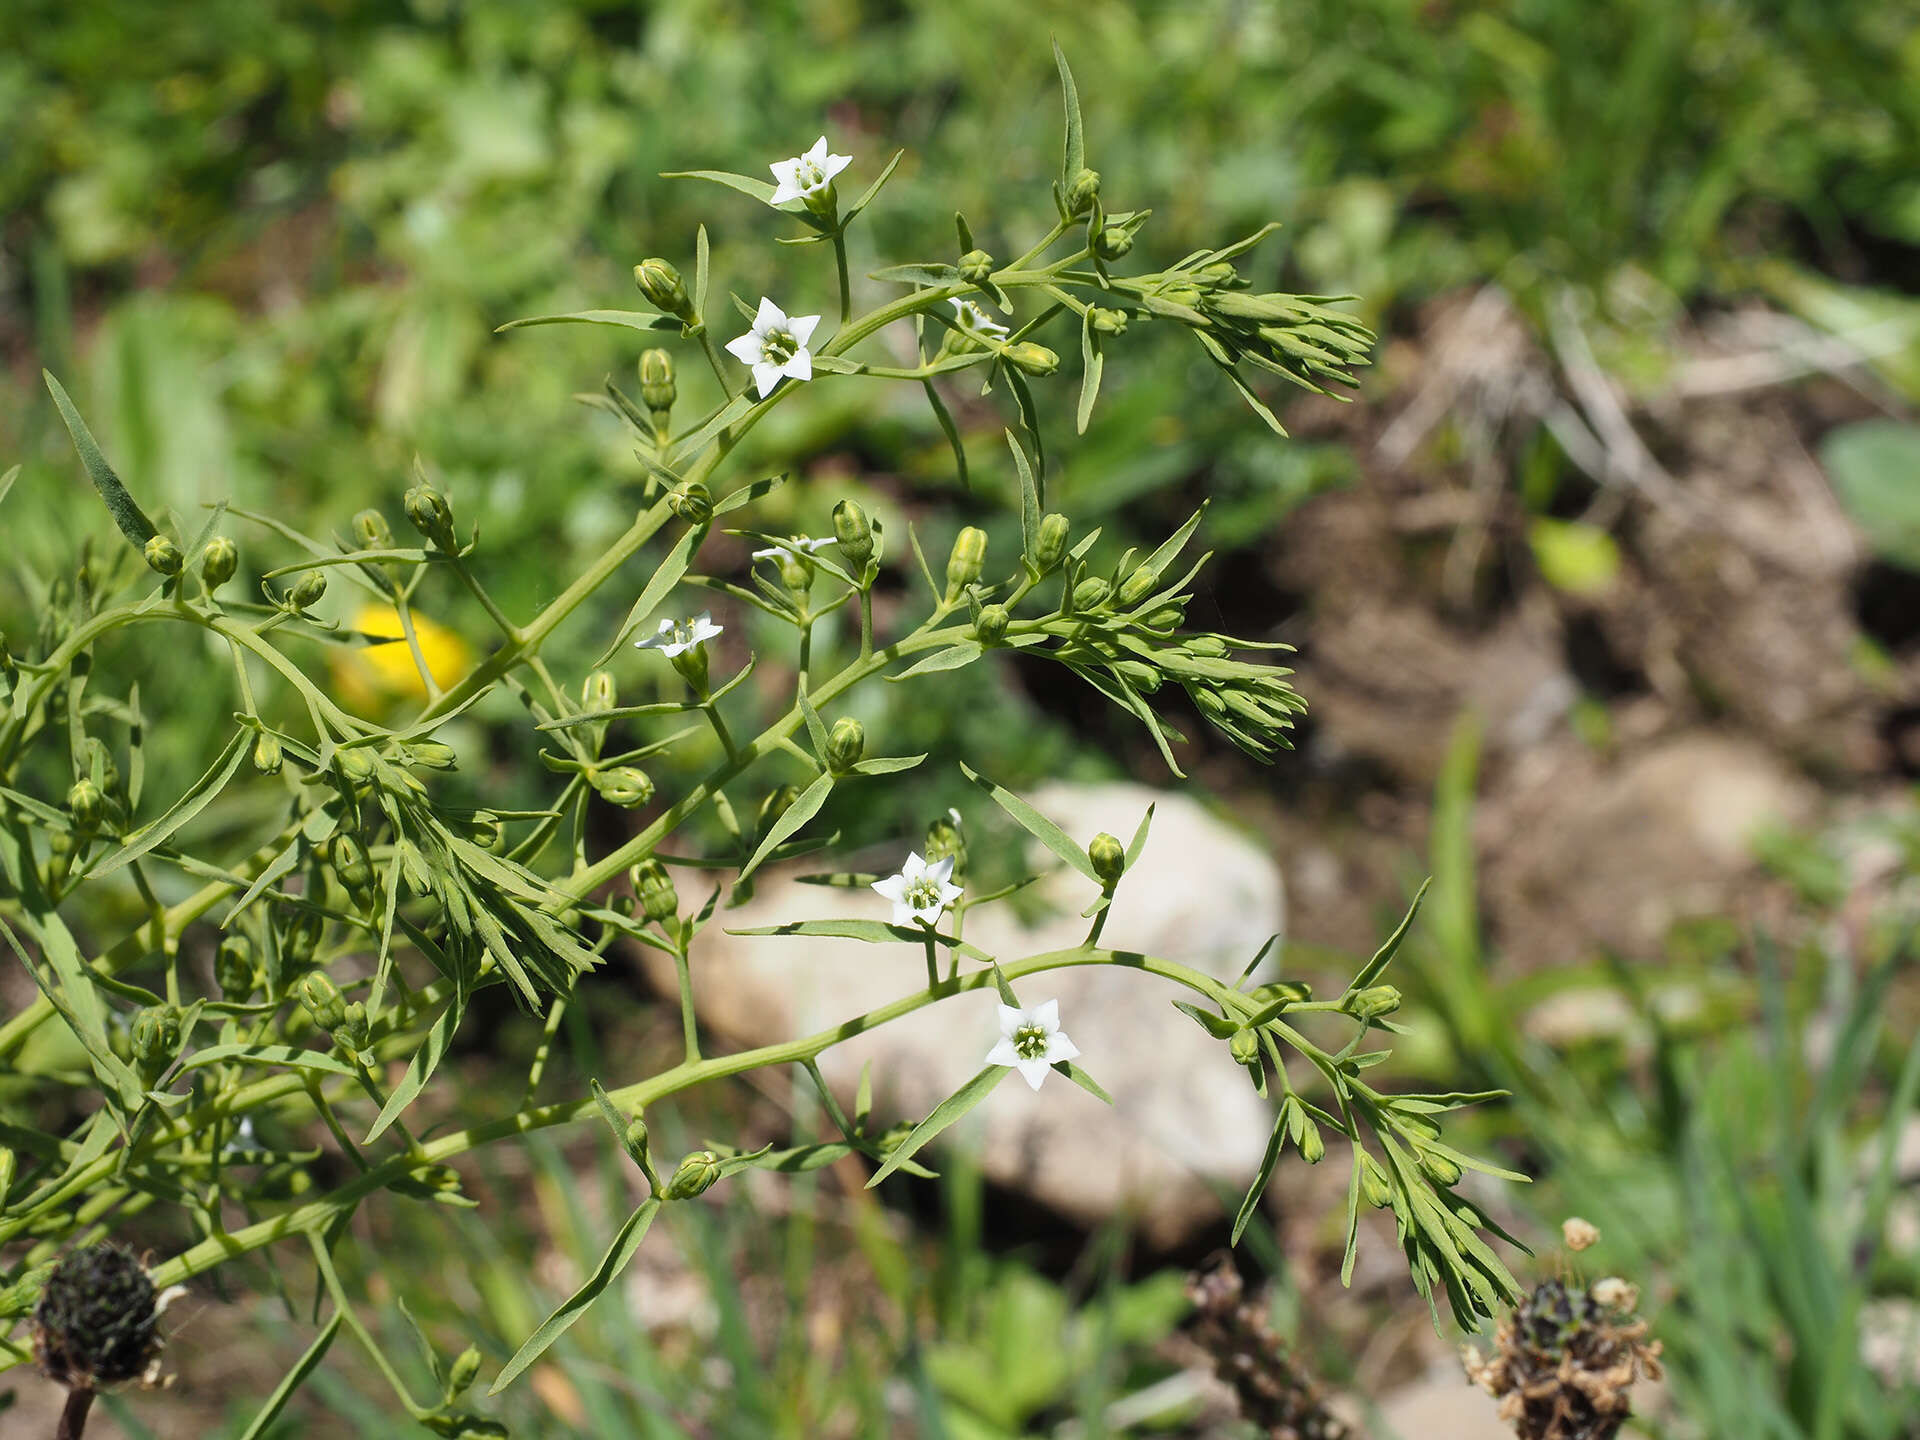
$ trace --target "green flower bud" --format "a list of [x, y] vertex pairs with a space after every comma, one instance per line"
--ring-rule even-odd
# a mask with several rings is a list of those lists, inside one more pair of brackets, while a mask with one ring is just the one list
[[852, 716], [843, 716], [835, 721], [828, 736], [826, 760], [829, 768], [834, 774], [844, 774], [861, 759], [864, 752], [865, 740], [864, 726]]
[[683, 679], [694, 693], [704, 699], [709, 692], [710, 663], [706, 644], [702, 642], [669, 658], [669, 664]]
[[488, 810], [479, 810], [467, 819], [467, 831], [475, 844], [488, 851], [495, 851], [503, 844], [505, 836], [503, 823], [497, 815]]
[[976, 248], [967, 252], [960, 257], [957, 265], [961, 278], [973, 285], [981, 285], [989, 279], [994, 269], [994, 261], [991, 255], [983, 250]]
[[1005, 348], [1001, 354], [1006, 361], [1027, 375], [1037, 377], [1049, 376], [1057, 371], [1060, 361], [1056, 352], [1035, 342], [1023, 341]]
[[1124, 227], [1117, 225], [1107, 225], [1098, 232], [1094, 242], [1095, 253], [1103, 260], [1112, 261], [1124, 257], [1133, 248], [1133, 237]]
[[215, 977], [223, 998], [232, 1003], [245, 1003], [257, 989], [258, 977], [254, 945], [249, 937], [241, 933], [229, 933], [222, 940], [216, 953]]
[[73, 1390], [93, 1390], [136, 1380], [146, 1371], [159, 1346], [156, 1290], [146, 1269], [129, 1251], [106, 1243], [72, 1249], [50, 1270], [33, 1314], [33, 1350], [40, 1370], [50, 1379]]
[[655, 793], [655, 784], [644, 771], [635, 766], [620, 766], [594, 773], [590, 781], [597, 793], [611, 804], [628, 809], [638, 808], [648, 803]]
[[1123, 335], [1128, 328], [1129, 318], [1126, 312], [1116, 309], [1100, 307], [1095, 307], [1090, 310], [1088, 319], [1090, 327], [1096, 334], [1111, 336]]
[[1091, 610], [1101, 605], [1109, 596], [1111, 587], [1108, 581], [1098, 576], [1089, 576], [1082, 579], [1074, 588], [1072, 595], [1072, 609], [1081, 612]]
[[1278, 1001], [1284, 1001], [1289, 1004], [1304, 1003], [1312, 999], [1312, 986], [1306, 982], [1281, 980], [1265, 983], [1249, 991], [1249, 998], [1262, 1008]]
[[471, 1387], [477, 1377], [483, 1358], [477, 1347], [470, 1345], [457, 1356], [449, 1368], [445, 1390], [445, 1398], [451, 1402]]
[[1153, 694], [1162, 682], [1161, 672], [1148, 662], [1132, 659], [1122, 659], [1111, 663], [1111, 669], [1136, 690], [1144, 694]]
[[1229, 1049], [1234, 1060], [1245, 1067], [1259, 1064], [1261, 1048], [1258, 1033], [1249, 1029], [1241, 1029], [1234, 1032], [1229, 1039]]
[[358, 787], [371, 781], [376, 764], [372, 755], [364, 746], [339, 749], [336, 753], [336, 766], [339, 772], [351, 785]]
[[1392, 1188], [1386, 1172], [1370, 1154], [1363, 1150], [1359, 1154], [1361, 1192], [1368, 1204], [1377, 1209], [1386, 1209], [1392, 1202]]
[[1075, 218], [1085, 216], [1092, 208], [1100, 192], [1101, 178], [1097, 171], [1083, 167], [1070, 180], [1065, 198], [1068, 214]]
[[977, 639], [988, 645], [998, 644], [1004, 637], [1010, 621], [1009, 613], [1004, 605], [990, 604], [982, 607], [974, 625], [974, 632]]
[[1303, 1120], [1298, 1146], [1302, 1158], [1310, 1165], [1317, 1164], [1325, 1157], [1325, 1143], [1319, 1128], [1310, 1120]]
[[1458, 1183], [1462, 1177], [1462, 1169], [1457, 1163], [1445, 1156], [1430, 1150], [1421, 1150], [1419, 1154], [1419, 1162], [1422, 1169], [1433, 1182], [1443, 1188], [1448, 1188]]
[[368, 852], [359, 839], [351, 834], [343, 833], [334, 837], [331, 843], [331, 857], [336, 875], [347, 890], [356, 896], [364, 896], [374, 885], [374, 873]]
[[289, 602], [296, 609], [305, 610], [322, 598], [328, 586], [327, 576], [321, 571], [316, 569], [303, 572], [293, 586], [288, 596]]
[[585, 711], [591, 713], [613, 709], [617, 704], [617, 688], [615, 679], [609, 671], [599, 670], [590, 674], [582, 684], [582, 704]]
[[673, 919], [678, 913], [679, 899], [675, 885], [666, 867], [658, 859], [648, 858], [631, 867], [628, 872], [629, 883], [638, 897], [642, 913], [648, 921], [657, 923]]
[[977, 580], [983, 570], [988, 538], [983, 530], [970, 526], [962, 529], [956, 537], [951, 550], [947, 566], [947, 599], [949, 603], [956, 601], [965, 588]]
[[670, 492], [668, 499], [669, 507], [676, 516], [691, 525], [705, 524], [712, 519], [713, 511], [711, 492], [703, 482], [692, 481]]
[[354, 533], [362, 549], [370, 550], [385, 550], [393, 547], [393, 536], [388, 522], [382, 513], [373, 509], [363, 509], [355, 514], [351, 522]]
[[1125, 848], [1118, 838], [1106, 832], [1099, 832], [1090, 843], [1088, 853], [1094, 872], [1109, 889], [1116, 884], [1124, 872], [1126, 864]]
[[281, 770], [283, 761], [283, 746], [278, 737], [271, 732], [262, 731], [258, 734], [252, 753], [252, 762], [256, 770], [263, 775], [275, 775]]
[[800, 791], [793, 784], [783, 784], [772, 791], [763, 799], [757, 817], [760, 833], [764, 835], [792, 805], [798, 799]]
[[215, 590], [232, 578], [237, 569], [237, 548], [231, 540], [224, 536], [215, 536], [208, 543], [202, 555], [202, 578], [209, 591]]
[[1199, 709], [1208, 714], [1217, 717], [1224, 717], [1227, 710], [1227, 704], [1218, 693], [1210, 689], [1189, 687], [1188, 693]]
[[457, 549], [453, 528], [453, 518], [449, 502], [435, 487], [423, 482], [410, 487], [404, 494], [403, 504], [409, 520], [421, 534], [450, 553]]
[[1050, 573], [1060, 562], [1066, 551], [1071, 524], [1066, 516], [1057, 512], [1051, 512], [1041, 517], [1028, 559], [1036, 578]]
[[333, 1037], [343, 1050], [358, 1052], [365, 1049], [369, 1038], [369, 1019], [363, 1002], [355, 1000], [345, 1004], [342, 1022], [333, 1029]]
[[340, 1026], [345, 1018], [345, 1000], [338, 986], [324, 971], [314, 970], [303, 976], [294, 986], [294, 994], [319, 1029], [330, 1032]]
[[302, 910], [289, 918], [280, 934], [280, 946], [284, 969], [290, 971], [305, 965], [311, 958], [316, 948], [324, 922], [321, 916]]
[[656, 309], [690, 323], [696, 319], [682, 276], [674, 265], [662, 258], [650, 257], [633, 267], [633, 277], [642, 294]]
[[1216, 261], [1194, 272], [1195, 279], [1205, 285], [1213, 287], [1228, 286], [1238, 279], [1237, 271], [1230, 261]]
[[677, 398], [677, 388], [672, 357], [665, 349], [653, 348], [643, 352], [638, 363], [639, 388], [643, 402], [657, 419], [670, 411]]
[[413, 741], [403, 748], [407, 763], [421, 767], [438, 770], [450, 770], [457, 767], [457, 755], [451, 746], [435, 741]]
[[851, 499], [837, 502], [832, 514], [835, 537], [841, 549], [855, 566], [863, 566], [874, 550], [871, 525], [862, 507]]
[[421, 1416], [420, 1423], [432, 1433], [444, 1440], [508, 1440], [511, 1431], [501, 1422], [466, 1412], [437, 1412]]
[[183, 556], [177, 544], [167, 536], [155, 534], [146, 541], [143, 550], [145, 561], [154, 572], [169, 578], [177, 576], [183, 567]]
[[1192, 308], [1201, 304], [1204, 295], [1200, 287], [1188, 281], [1174, 281], [1160, 287], [1158, 293], [1160, 297], [1172, 303]]
[[1402, 997], [1397, 987], [1383, 984], [1369, 987], [1345, 997], [1342, 1002], [1342, 1009], [1353, 1018], [1365, 1022], [1392, 1014], [1400, 1007]]
[[1183, 647], [1189, 654], [1199, 658], [1226, 658], [1230, 652], [1229, 646], [1219, 637], [1207, 635], [1187, 637]]
[[135, 1058], [150, 1070], [156, 1070], [172, 1059], [178, 1050], [181, 1034], [180, 1014], [174, 1006], [164, 1004], [145, 1008], [135, 1017], [131, 1029], [132, 1052]]
[[780, 550], [775, 561], [783, 583], [794, 595], [805, 595], [809, 590], [816, 573], [812, 559], [806, 554], [789, 550]]
[[1121, 584], [1118, 593], [1118, 602], [1121, 608], [1130, 608], [1147, 598], [1159, 586], [1160, 578], [1158, 570], [1143, 564], [1132, 571]]
[[670, 1200], [684, 1200], [703, 1194], [719, 1178], [719, 1159], [712, 1151], [698, 1150], [688, 1154], [680, 1161], [666, 1187], [666, 1198]]
[[1152, 629], [1165, 632], [1176, 630], [1184, 621], [1184, 607], [1177, 603], [1170, 603], [1156, 609], [1142, 619], [1142, 623]]
[[67, 794], [66, 803], [76, 828], [85, 833], [90, 833], [97, 827], [103, 817], [105, 802], [101, 791], [90, 778], [83, 778], [72, 784]]

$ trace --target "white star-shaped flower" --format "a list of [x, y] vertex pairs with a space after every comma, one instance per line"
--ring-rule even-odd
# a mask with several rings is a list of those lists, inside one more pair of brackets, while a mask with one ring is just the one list
[[636, 648], [661, 650], [670, 660], [723, 633], [723, 626], [713, 623], [710, 612], [702, 612], [688, 621], [676, 621], [670, 618], [663, 618], [655, 635], [635, 643]]
[[996, 321], [977, 303], [968, 299], [952, 298], [948, 301], [954, 308], [958, 319], [962, 325], [993, 337], [1004, 337], [1009, 334], [1008, 327]]
[[1017, 1008], [1003, 1004], [998, 1006], [1001, 1037], [985, 1057], [988, 1064], [1017, 1068], [1033, 1090], [1039, 1090], [1053, 1064], [1074, 1059], [1081, 1053], [1060, 1028], [1057, 1000], [1051, 999], [1030, 1008]]
[[777, 206], [794, 199], [803, 199], [820, 192], [830, 185], [834, 177], [850, 163], [851, 156], [828, 154], [826, 137], [822, 135], [811, 148], [801, 155], [769, 164], [769, 168], [778, 183], [768, 203]]
[[819, 315], [790, 317], [769, 299], [763, 297], [749, 332], [727, 343], [726, 349], [752, 370], [759, 394], [763, 398], [771, 392], [783, 377], [804, 381], [812, 378], [812, 358], [807, 344], [819, 321]]
[[943, 910], [963, 896], [963, 887], [949, 883], [955, 861], [950, 855], [929, 865], [918, 852], [911, 852], [899, 873], [872, 884], [871, 888], [893, 903], [893, 925], [918, 923], [930, 926], [937, 922]]
[[776, 561], [796, 551], [809, 555], [816, 553], [822, 548], [835, 542], [833, 537], [811, 538], [801, 535], [788, 536], [789, 549], [776, 546], [752, 551], [752, 560], [772, 559]]

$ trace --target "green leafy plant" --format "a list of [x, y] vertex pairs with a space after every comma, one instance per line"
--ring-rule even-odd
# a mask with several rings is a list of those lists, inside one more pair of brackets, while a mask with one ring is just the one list
[[[629, 1265], [657, 1218], [751, 1168], [802, 1174], [856, 1155], [881, 1179], [923, 1167], [922, 1149], [1016, 1070], [1037, 1089], [1056, 1072], [1104, 1100], [1052, 1002], [1024, 1005], [1014, 987], [1062, 966], [1114, 965], [1185, 989], [1181, 1010], [1226, 1046], [1277, 1111], [1270, 1142], [1235, 1224], [1244, 1229], [1285, 1146], [1318, 1163], [1332, 1135], [1350, 1148], [1346, 1266], [1352, 1268], [1362, 1202], [1392, 1210], [1416, 1286], [1468, 1325], [1520, 1293], [1483, 1234], [1495, 1227], [1455, 1186], [1469, 1167], [1519, 1179], [1443, 1143], [1438, 1117], [1498, 1092], [1404, 1095], [1368, 1083], [1400, 997], [1383, 976], [1414, 917], [1330, 1000], [1293, 981], [1227, 985], [1178, 960], [1101, 944], [1111, 898], [1136, 871], [1151, 811], [1128, 844], [1103, 833], [1084, 843], [970, 767], [965, 779], [1093, 889], [1081, 944], [1037, 955], [996, 957], [964, 939], [964, 917], [1027, 883], [968, 893], [961, 832], [942, 820], [892, 878], [818, 876], [885, 895], [894, 918], [794, 922], [741, 934], [827, 936], [924, 952], [925, 986], [823, 1032], [733, 1053], [708, 1053], [695, 1003], [699, 938], [719, 913], [725, 878], [689, 907], [675, 877], [730, 872], [736, 900], [761, 867], [832, 846], [814, 823], [829, 797], [914, 769], [926, 756], [875, 754], [846, 697], [875, 680], [907, 684], [1009, 651], [1064, 667], [1139, 721], [1177, 774], [1169, 696], [1182, 693], [1203, 722], [1262, 760], [1284, 747], [1301, 701], [1258, 642], [1186, 627], [1198, 512], [1158, 545], [1094, 564], [1098, 538], [1049, 506], [1040, 401], [1062, 361], [1039, 337], [1066, 328], [1080, 351], [1079, 423], [1094, 410], [1108, 351], [1149, 325], [1186, 336], [1275, 431], [1257, 376], [1312, 390], [1346, 383], [1371, 338], [1331, 297], [1254, 292], [1235, 264], [1268, 230], [1148, 272], [1123, 265], [1149, 212], [1110, 209], [1087, 152], [1073, 75], [1058, 56], [1066, 119], [1054, 224], [1012, 262], [988, 256], [956, 216], [957, 256], [878, 271], [903, 292], [864, 314], [854, 308], [844, 239], [881, 193], [898, 155], [843, 209], [825, 144], [773, 169], [790, 195], [738, 174], [702, 172], [800, 224], [790, 243], [830, 247], [841, 300], [838, 327], [731, 296], [747, 330], [724, 345], [705, 228], [694, 234], [692, 280], [659, 257], [633, 267], [647, 310], [587, 309], [506, 324], [613, 326], [695, 350], [725, 395], [709, 412], [680, 420], [673, 351], [642, 354], [637, 400], [610, 381], [587, 402], [617, 419], [647, 475], [633, 523], [529, 620], [515, 620], [488, 589], [479, 539], [421, 465], [402, 503], [418, 542], [402, 543], [381, 511], [356, 515], [350, 536], [320, 539], [269, 513], [218, 506], [196, 527], [148, 516], [52, 375], [46, 380], [85, 469], [127, 542], [47, 584], [33, 639], [0, 670], [0, 934], [42, 998], [0, 1026], [0, 1054], [67, 1119], [63, 1129], [9, 1124], [0, 1179], [0, 1243], [13, 1244], [0, 1311], [9, 1338], [28, 1322], [55, 1257], [149, 1213], [182, 1242], [145, 1277], [160, 1290], [284, 1246], [312, 1265], [317, 1336], [248, 1432], [265, 1430], [343, 1330], [358, 1341], [411, 1418], [441, 1436], [503, 1434], [467, 1397], [482, 1357], [431, 1362], [433, 1391], [417, 1394], [342, 1275], [354, 1215], [374, 1201], [472, 1207], [461, 1157], [554, 1126], [603, 1122], [646, 1189], [571, 1296], [533, 1329], [486, 1386], [495, 1395], [537, 1362]], [[962, 528], [937, 575], [910, 524], [904, 546], [927, 589], [923, 618], [891, 626], [873, 602], [895, 536], [852, 498], [834, 506], [832, 540], [730, 530], [760, 548], [744, 577], [696, 569], [712, 530], [774, 492], [782, 476], [724, 479], [746, 436], [778, 409], [839, 387], [912, 386], [943, 416], [937, 380], [971, 373], [1014, 404], [1007, 438], [1022, 550], [990, 579], [986, 534]], [[829, 1047], [926, 1006], [975, 990], [999, 995], [1003, 1030], [978, 1074], [916, 1125], [881, 1128], [865, 1085], [849, 1111], [816, 1066]], [[541, 1095], [551, 1043], [615, 943], [668, 956], [678, 974], [685, 1054], [677, 1065], [561, 1099]], [[123, 631], [208, 648], [232, 674], [233, 717], [202, 776], [158, 809], [146, 793], [140, 688], [94, 660]], [[648, 1114], [691, 1089], [767, 1067], [794, 1067], [815, 1085], [837, 1139], [749, 1150], [716, 1140], [659, 1164]], [[525, 707], [555, 789], [539, 809], [481, 810], [444, 803], [435, 777], [468, 758], [441, 737], [454, 719], [499, 693]], [[510, 1111], [478, 1114], [446, 1092], [441, 1063], [484, 992], [498, 989], [544, 1024], [546, 1038]], [[595, 594], [649, 552], [648, 578], [600, 657], [651, 667], [675, 698], [622, 705], [611, 668], [565, 684], [543, 656], [548, 640]], [[727, 717], [758, 656], [717, 677], [715, 642], [751, 610], [793, 645], [792, 705], [755, 735], [735, 736]], [[424, 697], [417, 712], [381, 723], [354, 713], [301, 662], [311, 646], [405, 653]], [[463, 675], [437, 674], [414, 611], [429, 587], [463, 590], [497, 633]], [[232, 520], [248, 522], [290, 558], [262, 572], [258, 600], [237, 595]], [[336, 584], [393, 613], [397, 637], [326, 618], [316, 607]], [[249, 793], [252, 827], [223, 848], [194, 843], [198, 818]], [[641, 765], [662, 755], [705, 757], [705, 777], [668, 798]], [[714, 596], [724, 618], [658, 616], [693, 588]], [[61, 1029], [64, 1059], [27, 1069], [27, 1049]], [[294, 722], [259, 701], [271, 686], [292, 695]], [[29, 1359], [27, 1345], [0, 1337], [0, 1366]], [[638, 823], [603, 845], [604, 821], [625, 811]], [[125, 934], [100, 944], [105, 917], [131, 911]], [[719, 840], [690, 849], [696, 815]]]

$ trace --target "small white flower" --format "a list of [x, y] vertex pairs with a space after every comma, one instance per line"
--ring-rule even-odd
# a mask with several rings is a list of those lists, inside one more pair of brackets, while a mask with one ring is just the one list
[[871, 888], [893, 903], [894, 910], [892, 924], [899, 925], [918, 923], [931, 926], [937, 922], [943, 910], [963, 896], [963, 887], [949, 883], [955, 861], [950, 855], [929, 865], [918, 852], [911, 852], [899, 873], [872, 884]]
[[251, 1116], [244, 1116], [239, 1125], [223, 1147], [224, 1153], [247, 1152], [256, 1151], [262, 1148], [254, 1130]]
[[765, 398], [784, 376], [803, 382], [812, 378], [812, 358], [807, 344], [819, 322], [820, 316], [790, 317], [769, 299], [763, 297], [749, 332], [727, 343], [726, 350], [752, 369], [759, 395]]
[[949, 300], [961, 325], [991, 336], [1004, 337], [1009, 334], [1008, 327], [994, 320], [978, 303], [968, 299], [953, 298]]
[[662, 618], [656, 634], [644, 640], [634, 642], [636, 648], [661, 650], [670, 660], [723, 633], [723, 627], [712, 622], [710, 611], [701, 613], [686, 621], [676, 621], [670, 618]]
[[1002, 1004], [998, 1006], [1001, 1037], [985, 1057], [988, 1064], [1017, 1068], [1033, 1090], [1039, 1090], [1053, 1064], [1074, 1059], [1081, 1053], [1060, 1028], [1057, 1000], [1051, 999], [1025, 1010]]
[[795, 551], [810, 555], [835, 542], [833, 537], [811, 538], [800, 535], [788, 536], [789, 549], [774, 546], [753, 551], [751, 556], [753, 560], [771, 559], [777, 561]]
[[851, 156], [828, 154], [826, 137], [822, 135], [809, 150], [802, 155], [771, 163], [769, 167], [778, 183], [768, 203], [777, 206], [794, 199], [802, 199], [823, 191], [838, 173], [850, 164]]

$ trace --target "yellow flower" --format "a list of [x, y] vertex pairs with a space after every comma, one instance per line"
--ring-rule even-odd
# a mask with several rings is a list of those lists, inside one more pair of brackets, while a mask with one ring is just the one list
[[[423, 701], [427, 694], [405, 639], [398, 612], [393, 606], [371, 602], [359, 608], [350, 619], [350, 627], [370, 636], [391, 637], [393, 642], [335, 650], [332, 668], [340, 702], [361, 713], [377, 712], [400, 700]], [[437, 684], [445, 690], [469, 670], [473, 654], [459, 635], [414, 611], [410, 614], [420, 651]]]

